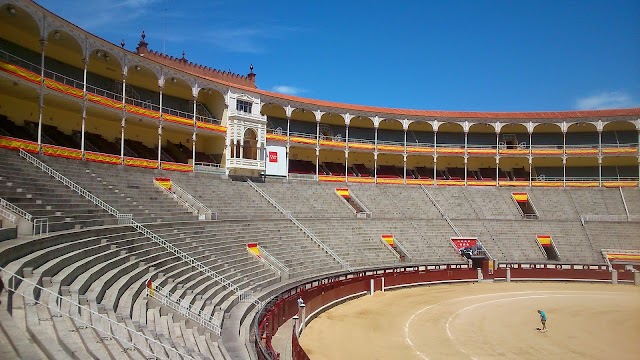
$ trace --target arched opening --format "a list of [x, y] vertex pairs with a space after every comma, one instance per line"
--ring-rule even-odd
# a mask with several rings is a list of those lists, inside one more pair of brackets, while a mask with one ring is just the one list
[[604, 125], [602, 135], [602, 142], [603, 148], [612, 148], [616, 147], [619, 148], [638, 148], [638, 131], [634, 124], [628, 121], [613, 121]]
[[281, 105], [268, 103], [262, 105], [261, 114], [267, 117], [267, 132], [271, 134], [282, 135], [287, 135], [287, 126], [286, 111]]
[[[315, 147], [315, 142], [317, 130], [316, 118], [314, 113], [312, 111], [304, 109], [296, 109], [291, 113], [290, 128], [290, 136], [296, 138], [296, 139], [292, 138], [291, 141], [298, 142], [294, 141], [298, 138], [305, 139], [313, 139], [314, 143], [313, 144]], [[301, 140], [302, 143], [307, 140]]]
[[468, 153], [474, 155], [489, 155], [494, 156], [496, 152], [496, 135], [495, 128], [492, 124], [486, 123], [478, 123], [470, 126], [468, 131], [467, 142]]
[[437, 152], [440, 154], [464, 154], [464, 132], [461, 124], [448, 122], [439, 125], [437, 129], [436, 139], [437, 143]]
[[423, 121], [413, 121], [408, 125], [407, 136], [407, 145], [412, 147], [415, 143], [419, 147], [432, 147], [434, 142], [433, 130], [433, 126], [429, 122]]
[[[372, 119], [363, 116], [359, 116], [351, 119], [349, 127], [349, 149], [350, 151], [358, 149], [362, 147], [368, 150], [374, 150], [375, 132]], [[363, 144], [361, 145], [355, 145], [357, 144]]]
[[146, 109], [157, 111], [159, 111], [159, 97], [158, 76], [153, 70], [141, 64], [136, 64], [128, 66], [125, 94], [127, 104], [137, 106]]
[[319, 129], [320, 141], [330, 141], [345, 142], [346, 132], [345, 120], [341, 115], [333, 113], [326, 113], [321, 116], [320, 120]]
[[118, 101], [122, 101], [122, 91], [121, 87], [122, 75], [122, 65], [116, 56], [108, 51], [101, 49], [92, 50], [89, 56], [89, 61], [87, 65], [87, 91]]
[[567, 158], [566, 165], [566, 181], [579, 182], [595, 182], [599, 181], [599, 170], [598, 159], [595, 157], [574, 157], [570, 158]]
[[199, 90], [196, 105], [196, 120], [210, 123], [221, 124], [226, 108], [224, 96], [221, 92], [215, 89], [206, 87]]
[[602, 175], [603, 181], [638, 181], [639, 172], [638, 159], [633, 156], [617, 156], [615, 157], [603, 157], [602, 162]]
[[531, 145], [533, 155], [562, 155], [563, 151], [563, 136], [561, 128], [558, 124], [548, 123], [541, 123], [543, 124], [538, 124], [533, 127]]
[[567, 128], [566, 139], [566, 146], [568, 153], [570, 149], [585, 148], [592, 148], [597, 150], [599, 142], [597, 128], [595, 124], [585, 122], [573, 123]]
[[246, 159], [257, 160], [257, 135], [254, 129], [246, 129], [244, 133], [243, 140], [242, 158]]
[[163, 91], [163, 113], [183, 118], [189, 119], [193, 119], [193, 98], [191, 85], [183, 79], [179, 77], [171, 75], [167, 76], [165, 74], [165, 79]]
[[[41, 44], [40, 46], [41, 31], [38, 24], [30, 13], [15, 4], [6, 4], [0, 7], [0, 47], [7, 52], [33, 64], [40, 64]], [[4, 39], [12, 39], [10, 42]]]
[[522, 124], [507, 124], [501, 127], [499, 137], [499, 145], [501, 150], [521, 150], [528, 149], [529, 143], [529, 134], [528, 130], [526, 126]]
[[[536, 157], [532, 159], [532, 174], [533, 180], [537, 182], [555, 185], [562, 184], [564, 174], [563, 173], [563, 167], [562, 158], [556, 157]], [[540, 186], [545, 186], [544, 184]]]
[[378, 128], [378, 145], [391, 145], [400, 146], [404, 147], [404, 135], [403, 124], [399, 120], [393, 119], [385, 119], [380, 122]]

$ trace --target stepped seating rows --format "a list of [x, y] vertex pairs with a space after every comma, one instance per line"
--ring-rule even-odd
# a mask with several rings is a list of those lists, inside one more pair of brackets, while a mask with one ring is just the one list
[[536, 209], [541, 220], [579, 220], [579, 216], [570, 194], [563, 189], [544, 189], [534, 188], [528, 191], [531, 200]]
[[607, 215], [627, 215], [619, 191], [616, 189], [612, 190], [604, 189], [567, 189], [566, 191], [570, 196], [577, 210], [580, 215], [592, 214]]
[[452, 219], [475, 219], [479, 218], [474, 208], [470, 204], [465, 193], [465, 189], [462, 187], [428, 187], [427, 189], [447, 216], [448, 216]]
[[293, 216], [298, 219], [305, 218], [330, 217], [351, 218], [355, 216], [353, 211], [341, 200], [335, 192], [336, 184], [327, 184], [319, 183], [313, 186], [309, 186], [306, 182], [291, 182], [283, 183], [270, 182], [263, 184], [258, 184], [268, 195], [287, 211], [291, 211]]
[[34, 135], [26, 126], [22, 126], [17, 124], [10, 120], [4, 115], [0, 114], [0, 135], [29, 140], [32, 141], [37, 141], [37, 135]]
[[640, 238], [637, 233], [640, 233], [640, 223], [628, 222], [585, 222], [585, 228], [591, 239], [596, 249], [610, 249], [633, 250], [640, 250]]
[[78, 227], [90, 227], [114, 224], [118, 221], [111, 215], [20, 157], [17, 152], [0, 149], [0, 196], [30, 214], [35, 218], [48, 218], [50, 232], [71, 229]]
[[213, 176], [205, 174], [188, 174], [172, 173], [174, 174], [166, 174], [181, 187], [192, 195], [213, 211], [217, 213], [217, 219], [221, 220], [226, 219], [257, 219], [280, 218], [285, 217], [276, 208], [269, 203], [256, 191], [249, 184], [242, 182], [236, 182], [217, 178]]
[[624, 195], [625, 201], [629, 214], [630, 215], [640, 216], [640, 191], [637, 189], [623, 189], [622, 191]]
[[512, 199], [511, 189], [505, 189], [490, 187], [480, 187], [471, 189], [463, 189], [462, 193], [467, 197], [469, 204], [475, 211], [480, 219], [520, 219], [521, 216], [516, 205]]
[[405, 186], [383, 185], [350, 184], [349, 187], [357, 198], [372, 212], [374, 218], [419, 219], [441, 219], [442, 217], [438, 211], [420, 187]]
[[116, 209], [121, 213], [132, 214], [134, 220], [140, 223], [148, 223], [162, 221], [184, 221], [193, 220], [197, 217], [189, 212], [172, 199], [155, 187], [153, 181], [155, 176], [165, 176], [143, 169], [88, 162], [82, 162], [52, 157], [41, 157], [39, 158], [60, 173]]

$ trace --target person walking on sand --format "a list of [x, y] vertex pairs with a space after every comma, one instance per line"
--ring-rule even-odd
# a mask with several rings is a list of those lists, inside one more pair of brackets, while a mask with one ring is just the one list
[[540, 316], [540, 320], [542, 324], [542, 328], [538, 330], [541, 332], [547, 332], [546, 322], [547, 320], [546, 314], [545, 312], [541, 310], [537, 310], [537, 311]]

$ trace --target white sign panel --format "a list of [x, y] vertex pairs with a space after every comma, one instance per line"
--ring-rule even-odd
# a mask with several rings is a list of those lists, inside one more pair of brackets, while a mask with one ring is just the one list
[[287, 166], [288, 160], [286, 156], [286, 148], [282, 146], [272, 146], [270, 145], [266, 147], [266, 175], [271, 176], [280, 176], [287, 177]]

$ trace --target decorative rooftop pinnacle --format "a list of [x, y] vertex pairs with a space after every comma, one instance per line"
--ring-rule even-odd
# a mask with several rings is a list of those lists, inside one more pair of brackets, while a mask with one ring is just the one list
[[123, 49], [125, 46], [125, 42], [123, 38], [120, 44]]
[[[137, 48], [136, 46], [136, 51], [139, 55], [144, 56], [147, 52], [148, 54], [148, 43], [145, 41], [146, 35], [143, 29], [141, 36], [141, 38], [139, 42]], [[123, 42], [124, 44], [124, 39]]]

